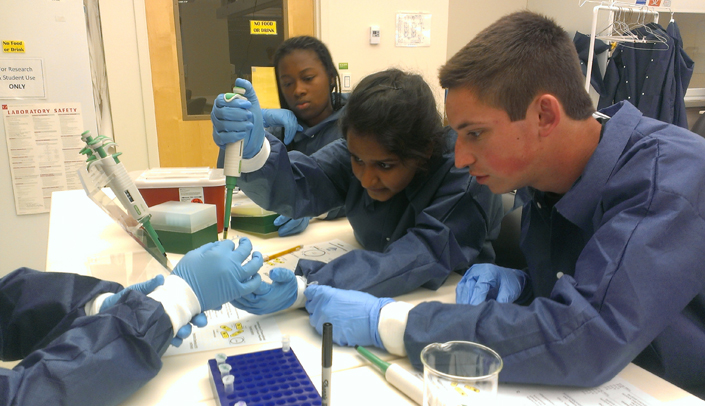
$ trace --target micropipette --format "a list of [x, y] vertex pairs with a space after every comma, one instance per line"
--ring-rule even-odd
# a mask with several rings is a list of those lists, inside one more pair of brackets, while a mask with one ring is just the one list
[[139, 222], [149, 235], [161, 253], [166, 257], [166, 253], [156, 232], [150, 222], [151, 214], [145, 201], [123, 165], [117, 157], [123, 153], [117, 153], [110, 155], [106, 153], [105, 147], [115, 144], [111, 138], [101, 135], [95, 138], [91, 136], [89, 131], [85, 131], [81, 135], [82, 140], [88, 145], [79, 152], [87, 156], [87, 165], [89, 172], [91, 167], [96, 168], [106, 176], [108, 185], [132, 218]]
[[423, 382], [418, 378], [399, 365], [386, 362], [380, 359], [363, 347], [356, 345], [355, 348], [361, 355], [370, 361], [382, 371], [386, 380], [409, 397], [419, 405], [423, 404]]
[[[232, 195], [237, 184], [236, 178], [241, 175], [241, 166], [244, 144], [244, 140], [240, 140], [226, 145], [224, 160], [224, 173], [226, 177], [226, 197], [224, 217], [223, 240], [227, 239], [228, 229], [230, 224], [231, 216]], [[233, 93], [226, 93], [224, 96], [225, 101], [229, 102], [236, 98], [247, 100], [245, 96], [245, 89], [240, 87], [233, 87]]]

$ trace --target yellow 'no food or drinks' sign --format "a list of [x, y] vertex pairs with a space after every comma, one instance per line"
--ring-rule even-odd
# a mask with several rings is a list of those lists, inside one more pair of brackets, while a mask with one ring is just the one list
[[25, 46], [24, 41], [4, 40], [2, 40], [3, 50], [4, 53], [25, 53]]
[[276, 21], [250, 20], [250, 33], [253, 35], [276, 35], [277, 33]]

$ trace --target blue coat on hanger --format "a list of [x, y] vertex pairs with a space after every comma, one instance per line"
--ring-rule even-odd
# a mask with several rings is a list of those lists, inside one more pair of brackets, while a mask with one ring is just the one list
[[688, 86], [693, 69], [693, 62], [684, 51], [677, 26], [672, 22], [667, 33], [661, 26], [652, 23], [634, 30], [635, 34], [650, 41], [658, 41], [661, 37], [665, 42], [644, 43], [620, 42], [614, 51], [606, 69], [604, 78], [605, 92], [599, 99], [598, 110], [625, 99], [635, 106], [646, 116], [687, 128], [687, 124], [684, 99], [685, 90]]

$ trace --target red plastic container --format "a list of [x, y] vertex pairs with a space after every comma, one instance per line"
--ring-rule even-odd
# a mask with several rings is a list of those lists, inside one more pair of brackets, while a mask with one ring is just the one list
[[217, 217], [217, 229], [219, 233], [223, 231], [225, 192], [225, 177], [222, 169], [216, 169], [204, 167], [197, 168], [157, 168], [139, 172], [130, 172], [131, 177], [149, 207], [169, 201], [180, 201], [215, 204]]

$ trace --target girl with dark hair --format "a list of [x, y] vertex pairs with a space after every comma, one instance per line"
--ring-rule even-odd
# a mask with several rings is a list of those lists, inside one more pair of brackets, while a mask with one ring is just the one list
[[[341, 137], [341, 134], [336, 124], [344, 106], [345, 99], [340, 92], [340, 80], [329, 50], [320, 40], [307, 36], [298, 36], [284, 41], [275, 52], [273, 60], [281, 107], [294, 113], [299, 124], [304, 129], [291, 139], [283, 138], [289, 150], [296, 150], [310, 155], [325, 145]], [[265, 112], [265, 126], [269, 124]]]
[[[310, 155], [324, 146], [342, 137], [337, 121], [343, 112], [347, 95], [340, 94], [340, 80], [329, 50], [320, 40], [309, 36], [298, 36], [285, 40], [275, 51], [273, 59], [281, 109], [262, 109], [263, 124], [273, 135], [283, 141], [289, 151], [297, 151]], [[275, 225], [279, 226], [279, 236], [298, 234], [306, 229], [310, 220], [307, 216], [296, 220], [283, 215], [275, 220]], [[324, 217], [335, 218], [344, 215], [344, 210], [335, 210]], [[223, 152], [221, 152], [218, 167], [222, 167]]]
[[282, 269], [270, 272], [273, 284], [263, 283], [258, 290], [232, 304], [251, 312], [262, 314], [304, 304], [303, 288], [311, 282], [347, 289], [364, 291], [379, 296], [396, 296], [421, 287], [438, 289], [452, 271], [465, 271], [471, 264], [495, 260], [491, 242], [498, 234], [502, 211], [501, 198], [479, 184], [466, 171], [455, 168], [453, 152], [447, 148], [449, 133], [444, 132], [432, 91], [420, 76], [392, 69], [368, 76], [359, 83], [349, 99], [340, 124], [345, 138], [334, 142], [309, 156], [293, 151], [288, 153], [280, 140], [265, 134], [256, 123], [258, 114], [256, 96], [247, 81], [237, 79], [248, 90], [246, 95], [252, 103], [243, 100], [219, 104], [213, 116], [216, 142], [221, 146], [244, 138], [247, 154], [238, 186], [260, 206], [291, 217], [316, 216], [343, 205], [357, 239], [364, 249], [352, 251], [327, 264], [316, 261], [300, 260], [295, 273]]

